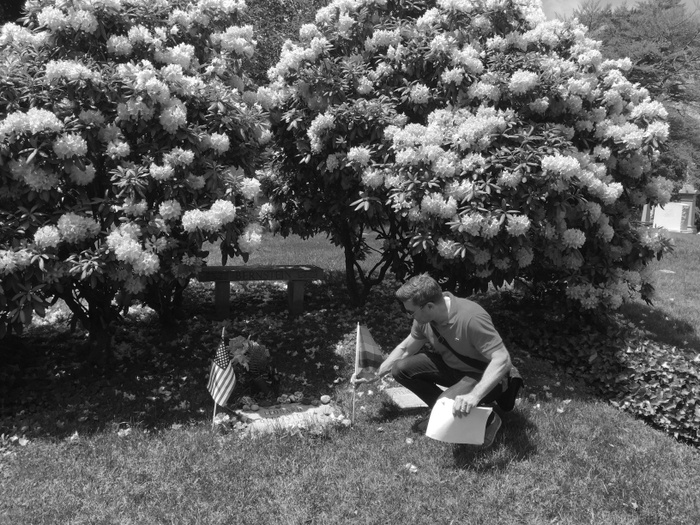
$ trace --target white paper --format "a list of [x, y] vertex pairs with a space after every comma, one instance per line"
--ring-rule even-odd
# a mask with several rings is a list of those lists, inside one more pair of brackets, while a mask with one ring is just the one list
[[483, 407], [476, 407], [467, 414], [454, 414], [453, 409], [454, 399], [440, 398], [432, 409], [426, 432], [426, 436], [436, 440], [452, 443], [483, 445], [484, 441], [486, 424], [493, 408]]

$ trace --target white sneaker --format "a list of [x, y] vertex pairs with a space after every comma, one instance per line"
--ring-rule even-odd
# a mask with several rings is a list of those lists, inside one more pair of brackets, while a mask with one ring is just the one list
[[486, 427], [483, 448], [489, 448], [493, 443], [496, 435], [502, 424], [502, 420], [496, 412], [492, 412], [494, 417], [492, 422]]

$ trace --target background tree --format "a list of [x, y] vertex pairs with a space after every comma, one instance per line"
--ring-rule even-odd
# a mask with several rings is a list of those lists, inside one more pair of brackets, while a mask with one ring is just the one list
[[[274, 134], [280, 153], [278, 169], [262, 182], [272, 201], [266, 212], [283, 230], [308, 235], [323, 231], [345, 249], [348, 272], [367, 248], [362, 235], [369, 229], [383, 239], [378, 274], [390, 267], [399, 277], [426, 268], [466, 293], [523, 277], [552, 296], [563, 297], [581, 309], [614, 308], [640, 290], [647, 299], [652, 290], [645, 271], [647, 263], [668, 249], [668, 241], [657, 233], [638, 228], [633, 221], [643, 203], [668, 202], [668, 182], [656, 176], [651, 167], [668, 135], [665, 109], [644, 89], [625, 78], [630, 60], [605, 60], [582, 26], [569, 22], [546, 20], [536, 0], [459, 1], [337, 0], [317, 12], [316, 23], [301, 27], [298, 43], [286, 43], [279, 62], [271, 72], [271, 87], [260, 91], [260, 100], [270, 108]], [[358, 272], [365, 289], [372, 281]]]
[[243, 255], [259, 242], [259, 226], [251, 225], [252, 200], [260, 187], [254, 176], [262, 144], [269, 139], [266, 120], [243, 68], [255, 49], [252, 27], [237, 25], [243, 3], [232, 0], [97, 0], [90, 2], [29, 1], [26, 27], [10, 23], [0, 29], [0, 252], [0, 337], [8, 329], [20, 330], [34, 312], [42, 316], [48, 302], [61, 298], [90, 333], [90, 346], [107, 358], [113, 325], [119, 318], [119, 311], [135, 301], [146, 301], [167, 321], [176, 313], [178, 295], [203, 264], [203, 242], [219, 242], [228, 256]]

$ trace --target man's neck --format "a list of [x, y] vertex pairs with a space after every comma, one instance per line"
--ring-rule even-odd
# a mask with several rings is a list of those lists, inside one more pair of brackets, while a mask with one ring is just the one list
[[438, 325], [444, 325], [448, 323], [449, 319], [450, 298], [446, 294], [440, 302], [435, 304], [436, 308], [435, 311], [435, 317], [433, 321]]

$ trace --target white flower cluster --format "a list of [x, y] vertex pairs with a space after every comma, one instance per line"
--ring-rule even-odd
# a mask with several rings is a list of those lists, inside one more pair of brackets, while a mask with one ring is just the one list
[[100, 73], [92, 70], [80, 62], [73, 60], [54, 60], [47, 63], [45, 67], [45, 76], [48, 82], [54, 82], [58, 80], [76, 81], [81, 80], [87, 80], [96, 83], [101, 82], [102, 78]]
[[214, 33], [211, 37], [212, 45], [219, 46], [225, 51], [230, 51], [239, 56], [243, 56], [249, 58], [253, 56], [257, 43], [253, 38], [253, 26], [244, 26], [242, 27], [232, 26], [222, 33]]
[[571, 249], [577, 249], [583, 247], [586, 240], [586, 236], [584, 232], [580, 230], [575, 228], [571, 228], [564, 231], [561, 236], [562, 242], [565, 247]]
[[189, 210], [183, 213], [181, 221], [184, 231], [191, 233], [199, 229], [205, 232], [213, 233], [234, 220], [236, 213], [234, 204], [230, 201], [219, 199], [213, 203], [212, 207], [208, 210]]
[[261, 184], [259, 180], [255, 178], [251, 178], [245, 177], [241, 182], [240, 192], [244, 198], [251, 201], [255, 199], [260, 193]]
[[12, 143], [22, 134], [35, 135], [44, 132], [56, 132], [61, 131], [64, 127], [63, 122], [52, 112], [42, 109], [36, 108], [32, 108], [25, 112], [16, 112], [8, 114], [5, 118], [0, 121], [0, 141]]
[[361, 166], [367, 166], [371, 159], [371, 151], [369, 147], [363, 146], [359, 146], [353, 147], [348, 151], [347, 157], [347, 161], [359, 164]]
[[34, 244], [41, 250], [48, 248], [53, 248], [57, 247], [61, 240], [61, 234], [58, 228], [52, 225], [49, 225], [38, 228], [34, 235]]
[[6, 250], [0, 249], [0, 275], [2, 276], [9, 275], [16, 271], [20, 271], [31, 264], [33, 256], [32, 252], [24, 248], [21, 248], [17, 250]]
[[208, 146], [215, 150], [219, 154], [223, 154], [227, 152], [230, 148], [230, 140], [227, 134], [220, 133], [213, 133], [207, 137], [207, 142]]
[[535, 72], [523, 70], [517, 70], [512, 75], [509, 82], [508, 87], [511, 92], [516, 95], [522, 95], [534, 89], [539, 84], [539, 75]]
[[421, 217], [435, 216], [444, 219], [451, 219], [456, 215], [457, 209], [457, 203], [454, 198], [450, 197], [446, 198], [441, 194], [433, 193], [424, 196], [421, 202]]
[[257, 223], [250, 223], [244, 230], [238, 238], [237, 242], [240, 249], [243, 253], [252, 254], [259, 248], [262, 243], [262, 236], [263, 230], [261, 225]]
[[118, 261], [131, 265], [134, 274], [141, 276], [149, 276], [155, 274], [160, 268], [160, 260], [156, 254], [148, 250], [144, 249], [140, 240], [141, 231], [138, 225], [131, 223], [124, 223], [109, 234], [106, 239], [107, 245], [114, 254]]
[[100, 233], [100, 226], [98, 222], [91, 218], [70, 212], [62, 215], [57, 222], [57, 228], [63, 241], [74, 244], [82, 242], [95, 237]]
[[172, 134], [176, 133], [179, 129], [185, 127], [187, 123], [187, 108], [183, 102], [177, 98], [173, 98], [164, 104], [159, 119], [159, 121], [163, 127], [168, 133]]
[[162, 63], [178, 65], [184, 70], [189, 69], [194, 59], [195, 48], [190, 44], [181, 43], [175, 46], [167, 48], [161, 51], [157, 51], [154, 55], [155, 60]]
[[65, 159], [73, 157], [82, 157], [86, 155], [88, 150], [87, 141], [80, 135], [73, 133], [65, 134], [56, 139], [53, 144], [53, 149], [59, 159]]
[[324, 136], [326, 132], [335, 126], [335, 117], [331, 114], [320, 114], [314, 118], [307, 131], [307, 134], [311, 142], [311, 148], [313, 152], [318, 153], [322, 150]]
[[158, 212], [164, 220], [172, 220], [177, 219], [181, 216], [182, 212], [182, 208], [179, 202], [171, 199], [163, 202], [159, 205]]
[[48, 38], [48, 33], [44, 32], [34, 32], [26, 28], [13, 23], [5, 23], [0, 29], [0, 48], [5, 47], [13, 43], [22, 46], [31, 46], [39, 48], [45, 45]]
[[308, 47], [297, 45], [288, 40], [284, 44], [281, 51], [279, 62], [268, 71], [268, 78], [273, 82], [282, 78], [291, 72], [297, 71], [301, 65], [306, 62], [313, 62], [326, 51], [329, 46], [328, 40], [324, 37], [314, 37], [308, 45]]
[[90, 10], [70, 8], [65, 12], [60, 8], [52, 6], [46, 6], [38, 14], [38, 21], [40, 25], [54, 31], [62, 31], [71, 29], [76, 32], [80, 31], [91, 34], [97, 31], [99, 24], [94, 14]]
[[9, 167], [11, 173], [16, 180], [21, 180], [31, 188], [38, 192], [52, 189], [57, 187], [60, 181], [59, 176], [54, 172], [46, 170], [38, 166], [32, 161], [27, 161], [24, 157], [17, 160], [10, 160]]

